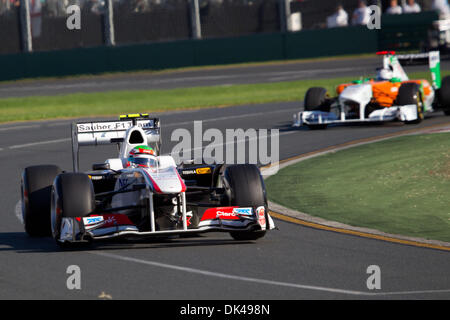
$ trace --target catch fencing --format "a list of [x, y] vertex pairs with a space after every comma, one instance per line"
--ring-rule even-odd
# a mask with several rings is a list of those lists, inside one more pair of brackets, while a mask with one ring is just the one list
[[[0, 54], [39, 51], [47, 51], [94, 47], [105, 45], [109, 46], [196, 39], [207, 39], [243, 36], [305, 30], [325, 29], [327, 17], [335, 12], [337, 1], [333, 0], [0, 0]], [[80, 10], [80, 29], [69, 29], [66, 24], [71, 14], [67, 9], [75, 4]], [[352, 12], [358, 7], [358, 0], [339, 0], [349, 16], [350, 25]], [[376, 4], [385, 9], [389, 0], [366, 0], [367, 5]], [[416, 0], [425, 11], [431, 9], [431, 0]], [[382, 37], [385, 44], [389, 42], [390, 35]], [[415, 35], [423, 31], [419, 30]]]
[[[260, 33], [271, 33], [283, 31], [282, 15], [280, 11], [288, 0], [0, 0], [0, 54], [24, 52], [59, 50], [92, 47], [104, 45], [117, 45], [179, 40], [239, 36]], [[67, 9], [74, 4], [80, 9], [81, 29], [68, 29], [67, 21], [73, 13]]]

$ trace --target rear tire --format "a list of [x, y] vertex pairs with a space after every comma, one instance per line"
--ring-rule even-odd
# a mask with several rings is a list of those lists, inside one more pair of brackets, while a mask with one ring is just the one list
[[420, 91], [420, 88], [418, 84], [413, 82], [407, 82], [409, 83], [404, 83], [400, 86], [399, 91], [397, 97], [396, 103], [398, 106], [402, 106], [406, 105], [415, 104], [417, 108], [417, 119], [410, 121], [405, 121], [405, 123], [410, 124], [417, 124], [421, 122], [424, 118], [424, 112], [422, 98]]
[[21, 185], [22, 213], [25, 230], [27, 234], [33, 237], [51, 236], [50, 214], [51, 202], [51, 192], [53, 181], [58, 174], [62, 172], [58, 166], [52, 165], [39, 165], [25, 168], [22, 174]]
[[438, 96], [438, 100], [439, 106], [441, 106], [443, 110], [445, 115], [450, 116], [450, 76], [446, 76], [448, 77], [444, 77], [441, 84], [441, 88], [439, 90]]
[[319, 87], [313, 87], [308, 89], [305, 95], [304, 102], [304, 110], [307, 111], [320, 111], [329, 112], [330, 107], [327, 103], [327, 91], [325, 88]]
[[[224, 173], [224, 182], [227, 192], [229, 203], [227, 204], [231, 206], [250, 207], [258, 207], [263, 206], [267, 209], [267, 201], [264, 183], [260, 171], [256, 165], [248, 164], [236, 165], [226, 166]], [[236, 240], [255, 240], [264, 236], [266, 232], [265, 230], [257, 230], [253, 231], [233, 231], [229, 234]]]
[[62, 218], [73, 218], [86, 216], [92, 213], [95, 209], [95, 195], [93, 185], [88, 175], [81, 173], [64, 173], [57, 176], [52, 189], [51, 200], [51, 218], [52, 234], [57, 243], [62, 244], [58, 240], [60, 236]]

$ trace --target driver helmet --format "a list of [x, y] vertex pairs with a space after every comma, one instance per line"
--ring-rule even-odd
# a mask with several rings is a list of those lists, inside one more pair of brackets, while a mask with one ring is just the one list
[[127, 167], [136, 167], [153, 168], [157, 168], [158, 163], [155, 151], [150, 147], [145, 145], [141, 145], [133, 148], [129, 153], [127, 160]]
[[388, 81], [392, 79], [393, 77], [393, 72], [391, 69], [381, 68], [379, 68], [377, 74], [377, 80], [382, 81]]

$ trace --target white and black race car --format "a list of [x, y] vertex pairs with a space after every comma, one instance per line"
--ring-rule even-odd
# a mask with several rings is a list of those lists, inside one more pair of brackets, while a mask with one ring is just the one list
[[[73, 172], [63, 172], [57, 165], [41, 165], [26, 167], [23, 172], [21, 184], [22, 212], [26, 232], [32, 236], [52, 236], [60, 246], [116, 237], [131, 238], [157, 237], [217, 231], [228, 232], [236, 240], [255, 240], [264, 236], [267, 230], [275, 228], [273, 219], [269, 216], [265, 187], [258, 167], [250, 164], [229, 165], [184, 163], [178, 167], [171, 156], [159, 155], [161, 142], [160, 133], [160, 121], [145, 114], [121, 116], [118, 121], [114, 120], [76, 123], [72, 124]], [[94, 164], [91, 172], [79, 173], [79, 146], [119, 144], [119, 158], [107, 159], [104, 163]], [[157, 168], [127, 166], [127, 155], [136, 145], [147, 145], [157, 151]]]

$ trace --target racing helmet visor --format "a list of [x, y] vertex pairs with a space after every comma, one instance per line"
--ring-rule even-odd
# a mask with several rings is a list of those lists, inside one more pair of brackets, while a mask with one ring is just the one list
[[137, 166], [141, 167], [156, 168], [158, 163], [156, 157], [133, 157], [128, 160]]

